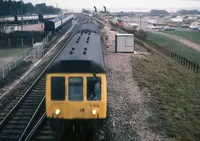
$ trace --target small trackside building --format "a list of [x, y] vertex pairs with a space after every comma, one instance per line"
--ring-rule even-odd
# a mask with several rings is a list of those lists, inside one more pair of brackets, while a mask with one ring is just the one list
[[115, 52], [118, 53], [134, 53], [134, 35], [132, 34], [116, 34], [115, 37]]

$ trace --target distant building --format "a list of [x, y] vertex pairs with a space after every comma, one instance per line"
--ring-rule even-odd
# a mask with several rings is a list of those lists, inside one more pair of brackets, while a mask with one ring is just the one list
[[199, 29], [200, 27], [200, 21], [195, 21], [191, 23], [190, 28], [193, 29]]
[[60, 13], [64, 15], [64, 14], [68, 14], [70, 12], [67, 10], [61, 10]]
[[179, 16], [176, 17], [171, 19], [171, 21], [175, 23], [179, 23], [183, 22], [183, 17]]

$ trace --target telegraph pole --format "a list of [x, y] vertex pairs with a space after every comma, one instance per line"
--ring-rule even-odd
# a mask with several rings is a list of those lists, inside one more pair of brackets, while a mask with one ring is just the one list
[[57, 10], [56, 14], [57, 12], [57, 16], [59, 14], [58, 9], [58, 3], [56, 3]]
[[142, 16], [141, 14], [140, 16], [140, 28], [141, 30], [141, 26], [142, 22], [141, 24]]
[[23, 32], [23, 0], [21, 0], [21, 29]]

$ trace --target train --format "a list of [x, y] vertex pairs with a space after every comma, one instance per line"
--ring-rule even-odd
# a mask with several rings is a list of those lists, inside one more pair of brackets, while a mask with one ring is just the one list
[[37, 21], [44, 22], [50, 19], [52, 19], [57, 17], [60, 15], [54, 14], [35, 14], [31, 15], [17, 15], [1, 16], [0, 19], [0, 24], [19, 24], [22, 20], [23, 17], [23, 21], [26, 22], [35, 22]]
[[47, 31], [56, 31], [63, 27], [63, 26], [67, 26], [68, 27], [72, 25], [73, 17], [74, 19], [73, 15], [62, 15], [62, 16], [49, 20], [44, 23], [44, 30]]
[[92, 23], [85, 23], [80, 25], [77, 32], [73, 36], [68, 43], [61, 52], [55, 59], [47, 70], [45, 91], [46, 99], [46, 117], [50, 120], [52, 128], [53, 128], [57, 131], [64, 128], [71, 129], [75, 129], [75, 127], [86, 127], [90, 129], [94, 130], [102, 126], [107, 116], [107, 87], [106, 72], [102, 50], [100, 34], [100, 30], [96, 24]]
[[121, 27], [123, 26], [123, 22], [121, 18], [116, 17], [114, 18], [113, 18], [111, 22], [115, 25]]

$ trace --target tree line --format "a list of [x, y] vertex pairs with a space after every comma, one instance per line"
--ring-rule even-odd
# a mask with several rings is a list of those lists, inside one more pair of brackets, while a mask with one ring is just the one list
[[32, 3], [28, 2], [30, 3], [25, 3], [20, 1], [4, 0], [0, 0], [0, 16], [15, 15], [21, 15], [22, 7], [23, 9], [23, 14], [55, 14], [59, 12], [60, 12], [61, 9], [53, 7], [54, 6], [47, 6], [45, 3], [37, 4], [34, 6]]

